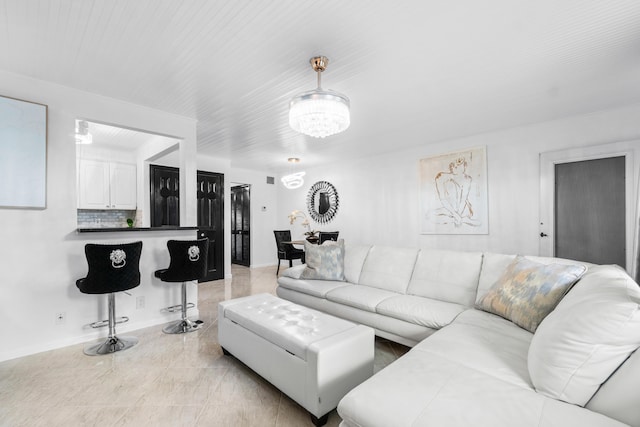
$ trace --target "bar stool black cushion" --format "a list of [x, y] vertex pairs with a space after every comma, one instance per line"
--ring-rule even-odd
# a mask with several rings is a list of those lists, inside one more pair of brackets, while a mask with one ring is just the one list
[[140, 283], [140, 277], [139, 264], [142, 246], [142, 242], [112, 245], [90, 244], [85, 245], [85, 254], [88, 262], [89, 270], [86, 277], [76, 281], [76, 285], [81, 292], [89, 294], [103, 294], [128, 290], [137, 287]]
[[186, 241], [170, 240], [167, 243], [168, 250], [170, 255], [170, 264], [168, 268], [155, 271], [155, 276], [165, 282], [180, 282], [203, 279], [206, 275], [207, 269], [208, 248], [209, 244], [207, 238], [203, 239]]

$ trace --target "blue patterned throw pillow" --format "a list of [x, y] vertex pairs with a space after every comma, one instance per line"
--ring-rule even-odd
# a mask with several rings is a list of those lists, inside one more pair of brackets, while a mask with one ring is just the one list
[[586, 271], [586, 267], [582, 265], [543, 264], [518, 256], [512, 261], [503, 274], [476, 306], [480, 309], [500, 316], [533, 333], [542, 321], [556, 306], [564, 296]]
[[305, 252], [306, 266], [300, 277], [303, 279], [330, 280], [344, 281], [344, 242], [342, 238], [337, 242], [331, 244], [315, 245], [305, 241]]

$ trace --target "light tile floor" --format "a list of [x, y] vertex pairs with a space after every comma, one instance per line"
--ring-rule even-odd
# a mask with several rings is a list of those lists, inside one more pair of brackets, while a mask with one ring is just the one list
[[[234, 358], [224, 356], [217, 341], [217, 307], [219, 301], [262, 292], [275, 293], [276, 284], [275, 267], [251, 269], [233, 265], [231, 279], [199, 284], [199, 303], [200, 317], [205, 323], [204, 328], [196, 332], [182, 335], [167, 335], [162, 332], [163, 324], [129, 333], [139, 338], [139, 344], [123, 352], [111, 355], [90, 357], [83, 354], [83, 344], [45, 352], [0, 363], [0, 426], [16, 427], [21, 426], [237, 426], [312, 426], [308, 412]], [[375, 372], [391, 363], [409, 349], [401, 345], [376, 338]], [[327, 426], [337, 426], [341, 420], [335, 409], [330, 415]]]

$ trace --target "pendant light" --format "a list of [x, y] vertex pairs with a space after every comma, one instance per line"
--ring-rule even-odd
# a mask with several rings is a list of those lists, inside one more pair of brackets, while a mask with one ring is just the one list
[[[285, 188], [290, 189], [296, 189], [301, 187], [304, 183], [304, 176], [306, 172], [302, 171], [295, 173], [292, 170], [291, 173], [282, 177], [281, 181]], [[291, 164], [295, 164], [300, 162], [300, 158], [292, 157], [286, 160]]]
[[89, 132], [89, 126], [87, 122], [83, 120], [77, 120], [76, 123], [75, 136], [75, 140], [76, 144], [83, 145], [92, 144], [92, 136]]

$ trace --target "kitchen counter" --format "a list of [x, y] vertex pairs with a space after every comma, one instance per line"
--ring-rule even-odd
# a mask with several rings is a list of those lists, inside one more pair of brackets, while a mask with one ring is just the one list
[[164, 226], [162, 227], [131, 227], [109, 228], [105, 227], [101, 228], [77, 228], [76, 231], [77, 233], [100, 232], [138, 232], [171, 231], [175, 230], [177, 231], [181, 231], [198, 230], [198, 227], [194, 226]]

